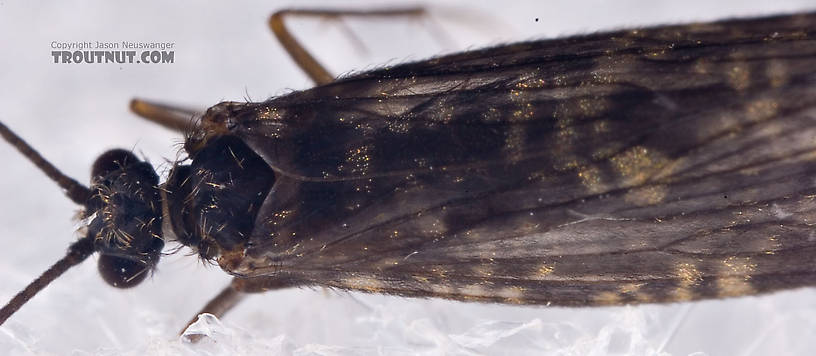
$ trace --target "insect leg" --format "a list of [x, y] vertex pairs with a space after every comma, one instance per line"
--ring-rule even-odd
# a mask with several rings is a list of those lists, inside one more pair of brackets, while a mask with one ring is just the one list
[[[258, 278], [234, 278], [229, 285], [207, 303], [185, 326], [181, 331], [181, 335], [192, 324], [197, 321], [199, 315], [205, 313], [211, 314], [221, 318], [241, 301], [247, 293], [256, 293], [302, 285], [304, 283], [293, 279], [282, 277], [262, 277]], [[195, 342], [200, 339], [200, 335], [191, 335], [188, 340]]]
[[[212, 314], [219, 318], [220, 318], [240, 302], [245, 296], [243, 293], [235, 289], [234, 283], [230, 283], [227, 287], [223, 289], [220, 293], [213, 298], [189, 321], [181, 331], [180, 334], [183, 334], [188, 327], [197, 321], [199, 315], [205, 313]], [[194, 343], [200, 339], [200, 335], [191, 335], [188, 339]]]
[[410, 7], [408, 8], [364, 11], [360, 10], [333, 10], [287, 9], [275, 12], [270, 18], [268, 23], [273, 33], [290, 56], [301, 69], [318, 85], [328, 84], [334, 81], [334, 76], [312, 56], [290, 32], [283, 21], [285, 17], [315, 17], [335, 20], [341, 17], [372, 17], [376, 18], [393, 17], [421, 17], [427, 15], [426, 9], [419, 7]]
[[141, 117], [158, 124], [166, 128], [183, 133], [187, 132], [195, 126], [195, 122], [194, 118], [199, 117], [200, 113], [190, 109], [143, 100], [134, 98], [130, 103], [130, 108], [132, 112]]

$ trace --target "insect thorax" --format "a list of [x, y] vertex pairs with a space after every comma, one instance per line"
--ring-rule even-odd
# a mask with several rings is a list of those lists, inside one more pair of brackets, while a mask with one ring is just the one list
[[227, 135], [209, 138], [205, 145], [190, 153], [192, 161], [190, 165], [179, 165], [174, 168], [164, 186], [167, 224], [179, 242], [194, 249], [205, 259], [218, 258], [224, 252], [242, 250], [252, 231], [256, 217], [274, 182], [274, 173], [267, 163], [238, 138]]

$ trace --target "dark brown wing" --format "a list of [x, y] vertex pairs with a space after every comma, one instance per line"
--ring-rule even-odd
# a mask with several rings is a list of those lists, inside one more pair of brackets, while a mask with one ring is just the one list
[[816, 14], [615, 32], [503, 46], [362, 73], [325, 86], [242, 108], [233, 131], [278, 172], [277, 182], [260, 211], [245, 257], [224, 267], [245, 277], [287, 276], [310, 284], [411, 296], [430, 296], [466, 300], [573, 305], [671, 301], [750, 294], [816, 283], [816, 234], [811, 226], [816, 217], [816, 74]]

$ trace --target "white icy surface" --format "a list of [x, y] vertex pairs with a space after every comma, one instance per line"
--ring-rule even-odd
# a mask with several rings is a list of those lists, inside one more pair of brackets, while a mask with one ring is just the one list
[[[0, 327], [0, 355], [222, 355], [245, 354], [318, 355], [608, 355], [704, 355], [803, 354], [816, 348], [816, 294], [808, 289], [760, 297], [663, 306], [575, 309], [471, 304], [335, 292], [318, 289], [289, 290], [252, 296], [222, 321], [206, 318], [197, 326], [211, 335], [195, 346], [176, 337], [179, 328], [230, 280], [218, 267], [203, 265], [184, 250], [163, 260], [155, 274], [136, 289], [121, 291], [106, 286], [96, 274], [94, 258], [69, 272]], [[85, 183], [93, 158], [106, 149], [116, 147], [133, 149], [166, 171], [165, 158], [174, 159], [181, 137], [135, 117], [127, 112], [128, 99], [137, 96], [205, 108], [222, 100], [261, 99], [310, 86], [308, 80], [275, 43], [265, 23], [272, 10], [294, 5], [317, 7], [335, 2], [226, 2], [205, 4], [195, 1], [83, 2], [0, 1], [0, 118], [71, 176]], [[436, 17], [455, 41], [449, 49], [638, 25], [688, 21], [806, 9], [812, 1], [591, 1], [575, 0], [566, 2], [514, 1], [480, 5], [462, 1], [436, 2], [449, 14], [461, 9], [477, 10], [512, 29], [494, 32], [478, 19], [472, 28], [458, 26], [469, 17], [450, 20]], [[0, 210], [0, 299], [4, 302], [61, 256], [76, 235], [75, 206], [50, 182], [5, 144], [0, 144]], [[371, 53], [362, 56], [337, 26], [318, 22], [298, 23], [296, 32], [316, 50], [318, 58], [336, 73], [429, 56], [444, 49], [420, 23], [388, 21], [377, 23], [349, 23]], [[176, 63], [168, 65], [64, 65], [51, 63], [50, 42], [54, 41], [139, 40], [176, 42]], [[345, 2], [368, 8], [378, 2]]]

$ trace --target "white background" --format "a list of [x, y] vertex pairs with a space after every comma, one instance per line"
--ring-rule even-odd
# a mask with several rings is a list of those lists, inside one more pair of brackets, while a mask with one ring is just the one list
[[[576, 309], [468, 304], [305, 289], [274, 292], [252, 296], [224, 319], [218, 342], [192, 346], [177, 341], [177, 330], [230, 279], [218, 267], [205, 265], [184, 250], [163, 260], [155, 274], [136, 289], [121, 291], [107, 286], [96, 274], [95, 257], [64, 275], [0, 328], [0, 353], [49, 355], [83, 351], [75, 354], [269, 354], [328, 355], [363, 354], [595, 354], [689, 354], [697, 352], [714, 355], [804, 354], [816, 348], [816, 293], [810, 289], [765, 296], [674, 305]], [[0, 118], [73, 178], [87, 183], [91, 161], [107, 148], [123, 147], [145, 156], [164, 174], [179, 148], [181, 136], [139, 119], [127, 111], [128, 100], [135, 96], [204, 108], [223, 100], [260, 100], [311, 86], [309, 81], [283, 52], [265, 26], [269, 14], [296, 2], [228, 2], [204, 5], [197, 1], [115, 3], [108, 1], [46, 2], [0, 0]], [[806, 10], [810, 1], [570, 1], [566, 2], [510, 1], [481, 4], [457, 1], [436, 2], [434, 21], [455, 41], [441, 45], [427, 23], [393, 20], [365, 23], [346, 21], [371, 53], [360, 53], [338, 25], [317, 21], [296, 23], [295, 31], [334, 73], [368, 69], [378, 64], [425, 58], [436, 53], [484, 45], [647, 24], [673, 23]], [[0, 299], [3, 303], [57, 259], [75, 237], [77, 207], [65, 198], [58, 188], [9, 147], [0, 142]], [[97, 41], [175, 41], [175, 64], [53, 64], [50, 41]], [[344, 6], [371, 8], [377, 2], [343, 1]], [[297, 2], [298, 6], [325, 7], [327, 2]]]

